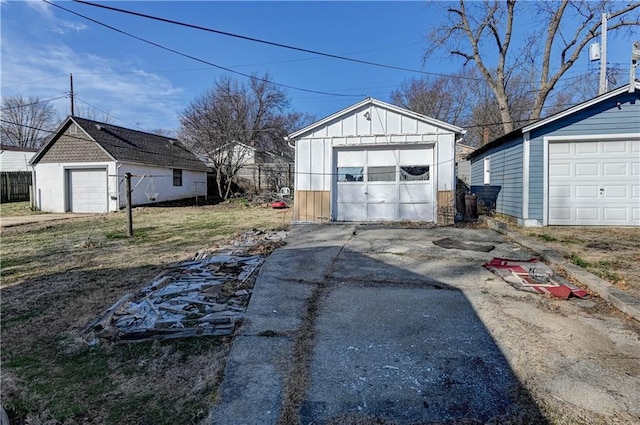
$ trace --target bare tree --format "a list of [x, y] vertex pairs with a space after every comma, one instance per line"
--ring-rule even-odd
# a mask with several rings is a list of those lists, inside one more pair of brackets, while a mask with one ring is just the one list
[[56, 110], [51, 104], [45, 101], [41, 101], [38, 97], [30, 97], [27, 99], [21, 96], [10, 96], [2, 98], [2, 115], [0, 129], [3, 144], [29, 148], [38, 148], [56, 127], [58, 119]]
[[396, 105], [433, 118], [456, 125], [460, 123], [461, 117], [469, 110], [470, 90], [459, 90], [459, 77], [467, 76], [464, 70], [453, 76], [443, 76], [435, 78], [424, 77], [420, 78], [412, 78], [401, 83], [399, 88], [391, 92], [390, 97], [392, 103]]
[[532, 32], [526, 36], [521, 46], [514, 46], [514, 20], [519, 17], [516, 11], [516, 0], [472, 2], [460, 0], [458, 6], [448, 8], [448, 22], [430, 33], [429, 37], [431, 44], [425, 55], [425, 59], [442, 49], [452, 56], [462, 58], [466, 63], [473, 62], [491, 88], [497, 101], [504, 133], [510, 132], [514, 127], [514, 116], [510, 103], [507, 87], [509, 78], [518, 70], [531, 69], [537, 80], [534, 99], [529, 119], [534, 120], [540, 117], [547, 98], [561, 78], [577, 60], [587, 44], [601, 33], [601, 16], [604, 11], [609, 13], [608, 32], [614, 32], [622, 28], [640, 25], [639, 15], [630, 13], [640, 7], [639, 2], [618, 2], [610, 0], [585, 1], [536, 2], [532, 4], [535, 21], [526, 23]]
[[248, 163], [256, 150], [279, 143], [287, 133], [286, 125], [291, 122], [292, 116], [286, 112], [289, 104], [286, 93], [270, 82], [269, 74], [260, 77], [254, 76], [245, 85], [229, 77], [222, 77], [215, 82], [214, 86], [192, 102], [180, 116], [181, 129], [180, 137], [187, 146], [210, 163], [216, 172], [216, 180], [220, 195], [227, 199], [231, 192], [232, 181], [240, 169]]

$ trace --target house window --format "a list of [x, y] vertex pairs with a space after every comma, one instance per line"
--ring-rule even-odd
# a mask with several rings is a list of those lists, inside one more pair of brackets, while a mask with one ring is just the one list
[[364, 169], [363, 167], [338, 167], [338, 182], [363, 182]]
[[396, 182], [396, 166], [369, 166], [368, 169], [368, 182]]
[[485, 157], [484, 160], [484, 184], [489, 186], [490, 182], [490, 157]]
[[173, 169], [173, 186], [182, 186], [182, 169]]
[[401, 181], [430, 181], [430, 170], [429, 166], [425, 165], [423, 166], [402, 166], [400, 175], [401, 177]]

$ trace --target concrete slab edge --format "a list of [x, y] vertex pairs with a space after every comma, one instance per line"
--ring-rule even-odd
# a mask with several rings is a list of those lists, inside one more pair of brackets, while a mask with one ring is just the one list
[[520, 245], [535, 252], [551, 265], [565, 270], [568, 276], [576, 280], [585, 286], [591, 291], [605, 300], [620, 311], [628, 315], [636, 320], [640, 321], [640, 301], [595, 275], [569, 262], [556, 252], [532, 239], [515, 232], [509, 231], [505, 223], [492, 219], [488, 219], [487, 222], [488, 227], [493, 230], [505, 235]]

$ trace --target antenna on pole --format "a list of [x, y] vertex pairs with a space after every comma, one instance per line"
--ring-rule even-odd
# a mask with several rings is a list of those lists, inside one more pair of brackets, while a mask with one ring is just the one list
[[70, 110], [71, 116], [74, 116], [75, 115], [74, 110], [74, 96], [73, 81], [73, 77], [71, 73], [70, 75]]
[[602, 16], [601, 47], [600, 63], [601, 63], [600, 69], [599, 88], [598, 94], [602, 94], [606, 92], [608, 88], [607, 85], [606, 72], [607, 74], [607, 24], [608, 14], [603, 12]]
[[630, 83], [629, 92], [631, 93], [635, 92], [636, 73], [636, 69], [640, 64], [640, 41], [633, 42], [630, 72]]

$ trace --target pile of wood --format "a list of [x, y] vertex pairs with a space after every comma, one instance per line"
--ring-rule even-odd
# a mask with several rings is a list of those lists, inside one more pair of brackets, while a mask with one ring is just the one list
[[264, 260], [264, 255], [250, 255], [246, 253], [266, 244], [281, 245], [286, 232], [266, 232], [253, 230], [237, 236], [223, 250], [212, 253], [197, 253], [193, 260], [171, 265], [154, 277], [150, 284], [135, 293], [126, 294], [102, 315], [84, 329], [85, 339], [91, 344], [97, 344], [102, 339], [120, 342], [137, 342], [198, 336], [219, 336], [232, 334], [242, 319], [250, 297], [256, 272]]
[[240, 288], [264, 260], [259, 256], [213, 255], [209, 257], [181, 263], [168, 268], [155, 277], [150, 284], [135, 294], [127, 294], [87, 328], [98, 338], [106, 338], [121, 342], [136, 342], [159, 339], [180, 338], [209, 335], [228, 335], [234, 332], [236, 324], [241, 321], [251, 290], [241, 289], [229, 293], [230, 288]]

